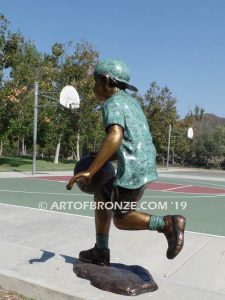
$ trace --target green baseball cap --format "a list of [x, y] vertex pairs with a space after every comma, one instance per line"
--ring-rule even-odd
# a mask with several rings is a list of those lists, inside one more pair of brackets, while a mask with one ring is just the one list
[[94, 71], [94, 74], [100, 75], [101, 74], [107, 75], [112, 78], [116, 79], [118, 82], [122, 82], [126, 84], [126, 87], [132, 91], [138, 92], [137, 88], [129, 84], [130, 78], [130, 72], [128, 66], [124, 63], [121, 60], [117, 59], [108, 58], [108, 59], [98, 63]]

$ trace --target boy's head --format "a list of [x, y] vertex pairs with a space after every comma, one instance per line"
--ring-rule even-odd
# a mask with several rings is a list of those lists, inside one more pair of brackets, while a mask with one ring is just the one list
[[133, 86], [129, 84], [130, 76], [130, 72], [126, 64], [121, 61], [117, 59], [113, 59], [109, 58], [97, 64], [94, 73], [95, 84], [94, 91], [97, 98], [101, 103], [113, 95], [119, 89], [123, 90], [128, 89], [137, 92], [138, 90]]

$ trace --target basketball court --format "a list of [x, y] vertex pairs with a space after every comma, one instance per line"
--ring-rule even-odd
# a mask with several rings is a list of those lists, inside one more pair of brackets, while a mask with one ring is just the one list
[[[27, 174], [8, 174], [0, 173], [1, 178], [0, 182], [1, 232], [0, 278], [6, 287], [12, 288], [11, 283], [16, 283], [20, 292], [26, 291], [26, 295], [34, 297], [39, 295], [44, 299], [119, 299], [127, 297], [105, 292], [92, 287], [88, 281], [76, 277], [72, 270], [72, 265], [78, 257], [79, 251], [92, 247], [95, 239], [93, 212], [91, 205], [94, 196], [82, 193], [75, 185], [72, 191], [67, 191], [65, 186], [70, 177], [70, 172], [54, 173], [45, 172], [34, 176]], [[149, 270], [159, 286], [159, 291], [138, 296], [137, 299], [189, 299], [224, 299], [225, 295], [224, 281], [225, 273], [225, 229], [224, 222], [225, 200], [225, 179], [224, 172], [209, 172], [194, 170], [171, 170], [167, 172], [159, 169], [159, 179], [150, 185], [139, 204], [138, 209], [147, 213], [163, 215], [172, 214], [183, 214], [187, 219], [184, 250], [175, 260], [168, 261], [165, 256], [167, 245], [164, 237], [156, 232], [142, 231], [123, 231], [116, 229], [112, 224], [110, 239], [112, 262], [141, 265]]]
[[[159, 172], [160, 175], [157, 181], [149, 185], [149, 187], [145, 192], [139, 204], [139, 209], [148, 213], [161, 215], [172, 214], [183, 214], [187, 219], [187, 225], [186, 230], [201, 233], [225, 236], [225, 227], [220, 225], [224, 223], [225, 200], [225, 178], [222, 177], [223, 173], [219, 174], [205, 174], [194, 172], [194, 176], [198, 175], [198, 180], [192, 178], [189, 172], [182, 172], [182, 178], [173, 178], [174, 175], [181, 177], [180, 172], [163, 173]], [[1, 203], [18, 206], [49, 210], [53, 212], [68, 213], [76, 215], [93, 216], [95, 211], [87, 203], [85, 208], [82, 202], [93, 202], [93, 196], [81, 192], [75, 184], [72, 191], [67, 191], [65, 187], [71, 176], [67, 175], [55, 175], [41, 174], [33, 177], [28, 174], [23, 178], [2, 178], [0, 182]]]

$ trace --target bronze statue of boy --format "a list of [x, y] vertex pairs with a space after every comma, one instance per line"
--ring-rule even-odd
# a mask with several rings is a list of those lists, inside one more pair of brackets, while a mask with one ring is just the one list
[[93, 177], [102, 167], [105, 163], [113, 158], [118, 160], [118, 168], [115, 178], [104, 185], [95, 192], [94, 199], [96, 203], [110, 201], [121, 205], [112, 210], [96, 208], [95, 213], [96, 241], [94, 248], [80, 252], [79, 257], [80, 261], [88, 263], [92, 263], [100, 265], [109, 265], [110, 261], [110, 251], [108, 247], [108, 241], [111, 218], [118, 229], [129, 230], [155, 230], [164, 234], [168, 242], [167, 259], [174, 259], [182, 249], [184, 241], [185, 217], [178, 215], [156, 216], [135, 210], [135, 204], [139, 201], [143, 194], [146, 187], [152, 182], [157, 179], [156, 162], [155, 160], [156, 152], [146, 118], [138, 101], [124, 90], [129, 89], [133, 91], [138, 91], [135, 87], [129, 84], [130, 74], [128, 67], [121, 61], [117, 59], [107, 59], [98, 64], [95, 69], [94, 75], [95, 83], [94, 92], [98, 100], [102, 105], [103, 120], [106, 132], [106, 136], [98, 153], [88, 169], [73, 176], [67, 185], [67, 189], [71, 190], [75, 181], [91, 182]]

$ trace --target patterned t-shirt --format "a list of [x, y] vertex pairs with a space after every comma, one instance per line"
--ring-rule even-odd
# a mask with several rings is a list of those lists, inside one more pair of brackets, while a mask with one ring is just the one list
[[106, 129], [111, 125], [116, 124], [124, 128], [124, 134], [121, 145], [117, 151], [118, 159], [118, 165], [116, 177], [114, 184], [128, 189], [136, 189], [149, 182], [156, 180], [158, 176], [156, 169], [156, 152], [149, 129], [146, 118], [140, 105], [136, 99], [121, 89], [111, 97], [105, 101], [102, 107], [103, 119], [104, 125]]

